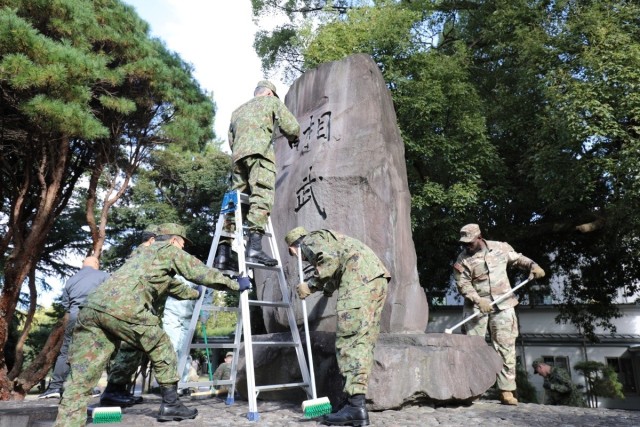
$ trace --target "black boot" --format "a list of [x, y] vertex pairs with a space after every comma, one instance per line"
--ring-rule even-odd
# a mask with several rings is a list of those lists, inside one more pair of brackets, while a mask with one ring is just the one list
[[247, 247], [246, 256], [246, 261], [252, 263], [257, 263], [262, 264], [268, 266], [277, 266], [277, 260], [273, 259], [263, 252], [262, 247], [262, 241], [263, 233], [253, 231], [249, 233], [249, 239]]
[[100, 406], [116, 406], [127, 407], [136, 404], [142, 403], [142, 397], [137, 396], [132, 396], [127, 390], [125, 385], [115, 384], [109, 382], [107, 385], [100, 398]]
[[197, 409], [191, 409], [185, 406], [179, 401], [177, 391], [177, 383], [166, 387], [161, 385], [162, 402], [157, 419], [159, 421], [180, 421], [186, 419], [194, 419], [198, 413]]
[[322, 423], [326, 425], [345, 426], [349, 425], [352, 426], [369, 426], [369, 419], [367, 410], [365, 404], [365, 394], [357, 394], [352, 396], [348, 400], [348, 404], [338, 411], [338, 412], [326, 415]]
[[214, 261], [214, 268], [219, 270], [223, 270], [238, 271], [238, 267], [237, 260], [233, 260], [231, 246], [228, 244], [220, 244], [217, 249], [216, 255]]

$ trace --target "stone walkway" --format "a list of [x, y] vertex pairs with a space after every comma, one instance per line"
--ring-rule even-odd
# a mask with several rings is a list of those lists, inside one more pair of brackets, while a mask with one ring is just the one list
[[[468, 426], [478, 427], [485, 426], [535, 426], [570, 427], [574, 426], [631, 427], [640, 426], [640, 411], [578, 408], [532, 404], [521, 404], [516, 407], [500, 405], [497, 401], [487, 400], [479, 400], [469, 406], [453, 406], [434, 408], [427, 406], [417, 406], [379, 412], [370, 412], [371, 426], [379, 427]], [[182, 427], [205, 426], [299, 426], [312, 427], [321, 425], [318, 421], [303, 419], [299, 406], [288, 402], [258, 402], [259, 421], [251, 422], [246, 418], [248, 407], [247, 401], [240, 401], [228, 406], [222, 400], [215, 398], [198, 400], [182, 399], [187, 406], [197, 408], [199, 412], [197, 419], [178, 422], [159, 422], [154, 419], [159, 407], [161, 397], [153, 395], [145, 395], [145, 403], [124, 410], [122, 423], [113, 425], [137, 427], [158, 426], [178, 426]], [[14, 406], [31, 406], [36, 412], [39, 405], [50, 406], [54, 402], [30, 399], [23, 402], [13, 402]], [[33, 426], [43, 427], [53, 425], [53, 421], [36, 421]], [[0, 426], [3, 410], [11, 402], [0, 402]]]

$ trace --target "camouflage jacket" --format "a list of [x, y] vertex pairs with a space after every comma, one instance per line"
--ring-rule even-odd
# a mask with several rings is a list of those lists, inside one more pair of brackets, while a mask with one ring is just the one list
[[226, 380], [230, 379], [231, 375], [231, 363], [221, 363], [216, 369], [213, 375], [213, 379], [216, 380]]
[[316, 291], [321, 290], [327, 296], [331, 296], [335, 290], [339, 289], [338, 300], [336, 310], [339, 311], [347, 309], [360, 307], [365, 303], [355, 296], [358, 291], [358, 287], [380, 277], [390, 278], [391, 276], [381, 261], [371, 249], [358, 240], [327, 229], [310, 232], [303, 238], [300, 247], [304, 259], [314, 266], [314, 272], [306, 280], [311, 290]]
[[232, 152], [233, 161], [235, 162], [247, 156], [254, 155], [259, 155], [275, 163], [275, 156], [272, 139], [277, 126], [288, 140], [292, 141], [299, 137], [300, 127], [296, 119], [281, 100], [275, 97], [269, 96], [256, 96], [236, 109], [232, 114], [228, 137]]
[[[533, 263], [532, 260], [515, 251], [508, 243], [485, 240], [487, 250], [481, 250], [472, 255], [463, 250], [459, 255], [454, 266], [454, 276], [458, 290], [465, 299], [465, 304], [468, 308], [471, 304], [478, 304], [480, 298], [485, 297], [494, 300], [507, 293], [512, 289], [507, 274], [507, 267], [515, 266], [520, 269], [528, 271]], [[513, 294], [497, 304], [498, 309], [502, 310], [518, 305], [518, 300]]]
[[142, 249], [129, 259], [98, 288], [88, 298], [85, 306], [107, 313], [119, 319], [136, 324], [155, 325], [160, 323], [157, 307], [163, 305], [168, 295], [178, 299], [196, 299], [199, 292], [173, 277], [178, 274], [195, 283], [219, 290], [231, 289], [239, 290], [237, 282], [222, 275], [219, 271], [204, 265], [201, 261], [166, 241], [161, 241]]
[[552, 367], [549, 375], [545, 377], [543, 386], [546, 391], [545, 399], [547, 404], [583, 407], [587, 405], [586, 404], [580, 392], [572, 381], [568, 373], [564, 368]]

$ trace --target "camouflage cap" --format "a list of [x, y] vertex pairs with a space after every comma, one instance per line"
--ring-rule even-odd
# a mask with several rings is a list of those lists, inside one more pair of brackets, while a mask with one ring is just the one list
[[279, 98], [279, 97], [276, 92], [276, 87], [273, 83], [268, 80], [262, 80], [257, 83], [256, 88], [261, 87], [263, 87], [271, 90], [273, 93], [275, 97]]
[[234, 356], [234, 353], [231, 351], [230, 351], [226, 353], [225, 357]]
[[537, 374], [537, 367], [541, 364], [546, 364], [543, 358], [536, 358], [532, 363], [533, 370], [534, 374]]
[[176, 235], [182, 237], [186, 242], [192, 243], [186, 236], [186, 229], [184, 226], [174, 223], [165, 223], [157, 226], [157, 236], [164, 235]]
[[294, 243], [300, 238], [308, 234], [307, 230], [303, 227], [300, 226], [295, 228], [291, 230], [286, 234], [285, 239], [287, 246], [291, 246]]
[[156, 235], [158, 235], [158, 226], [154, 224], [150, 224], [145, 228], [144, 232]]
[[478, 224], [467, 224], [461, 228], [460, 233], [460, 237], [459, 242], [466, 243], [472, 242], [476, 238], [481, 235], [480, 228]]

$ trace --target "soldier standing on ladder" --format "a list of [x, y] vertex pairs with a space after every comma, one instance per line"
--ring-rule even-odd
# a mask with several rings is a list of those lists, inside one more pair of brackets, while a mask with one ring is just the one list
[[[249, 238], [246, 254], [246, 261], [274, 267], [278, 262], [262, 251], [262, 238], [274, 201], [276, 170], [274, 149], [272, 142], [277, 127], [288, 140], [291, 148], [298, 146], [300, 126], [296, 119], [277, 95], [275, 85], [268, 80], [258, 82], [253, 98], [236, 109], [232, 114], [228, 138], [232, 152], [233, 164], [233, 189], [249, 194], [250, 205], [246, 219], [249, 226]], [[214, 267], [221, 270], [236, 270], [231, 259], [231, 240], [226, 238], [221, 239], [214, 262]], [[225, 231], [233, 232], [231, 223], [225, 223]]]

